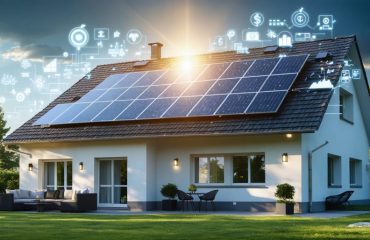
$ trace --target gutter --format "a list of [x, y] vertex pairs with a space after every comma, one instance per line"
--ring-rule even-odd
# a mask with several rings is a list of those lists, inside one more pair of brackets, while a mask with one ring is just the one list
[[4, 145], [5, 149], [5, 151], [9, 152], [13, 152], [14, 153], [26, 155], [30, 157], [31, 158], [32, 158], [32, 154], [30, 153], [25, 152], [17, 150], [9, 149], [8, 145]]
[[312, 212], [312, 157], [313, 153], [317, 151], [328, 144], [329, 143], [326, 139], [325, 143], [322, 144], [312, 150], [308, 153], [308, 184], [309, 200], [308, 213]]

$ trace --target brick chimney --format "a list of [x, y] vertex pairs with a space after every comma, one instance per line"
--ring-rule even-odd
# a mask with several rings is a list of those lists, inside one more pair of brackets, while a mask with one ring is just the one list
[[151, 47], [151, 60], [156, 60], [161, 59], [161, 49], [163, 45], [162, 43], [158, 42], [153, 42], [155, 43], [151, 43], [147, 44]]

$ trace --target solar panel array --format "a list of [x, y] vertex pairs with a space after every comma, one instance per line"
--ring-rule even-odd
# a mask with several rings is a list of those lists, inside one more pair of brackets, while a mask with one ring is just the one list
[[220, 63], [196, 66], [189, 73], [174, 69], [125, 73], [111, 75], [77, 101], [73, 103], [66, 103], [57, 105], [36, 121], [34, 125], [51, 125], [77, 123], [102, 122], [150, 119], [206, 116], [269, 113], [273, 113], [277, 111], [307, 59], [309, 55], [298, 55], [285, 57], [260, 59], [251, 61], [241, 61]]

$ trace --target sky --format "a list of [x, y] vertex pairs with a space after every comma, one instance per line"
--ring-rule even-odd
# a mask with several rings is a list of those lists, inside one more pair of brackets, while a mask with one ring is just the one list
[[[264, 31], [268, 31], [266, 25], [269, 19], [285, 19], [290, 25], [292, 13], [302, 8], [309, 14], [309, 26], [315, 27], [319, 15], [332, 15], [335, 20], [334, 29], [321, 38], [356, 34], [366, 69], [370, 74], [370, 1], [364, 0], [202, 0], [99, 0], [0, 0], [0, 104], [4, 109], [8, 124], [13, 130], [34, 115], [94, 67], [99, 64], [147, 58], [149, 51], [145, 44], [158, 41], [164, 43], [163, 56], [170, 56], [208, 52], [215, 38], [225, 35], [228, 30], [233, 29], [240, 35], [244, 34], [243, 30], [251, 28], [251, 16], [257, 12], [262, 13], [265, 19]], [[69, 35], [75, 27], [87, 29], [89, 36], [89, 43], [79, 50], [69, 42]], [[95, 31], [109, 29], [110, 40], [98, 41], [95, 37]], [[129, 43], [128, 35], [132, 31], [139, 31], [140, 43]], [[316, 33], [317, 29], [306, 28], [301, 31]], [[58, 69], [53, 69], [53, 59]], [[291, 33], [294, 29], [285, 29]], [[261, 29], [261, 35], [265, 36]]]

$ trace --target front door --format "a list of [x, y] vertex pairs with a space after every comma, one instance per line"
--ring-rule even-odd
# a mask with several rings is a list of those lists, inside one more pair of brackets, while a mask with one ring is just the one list
[[99, 206], [114, 207], [121, 207], [127, 205], [127, 160], [100, 160], [99, 163]]

